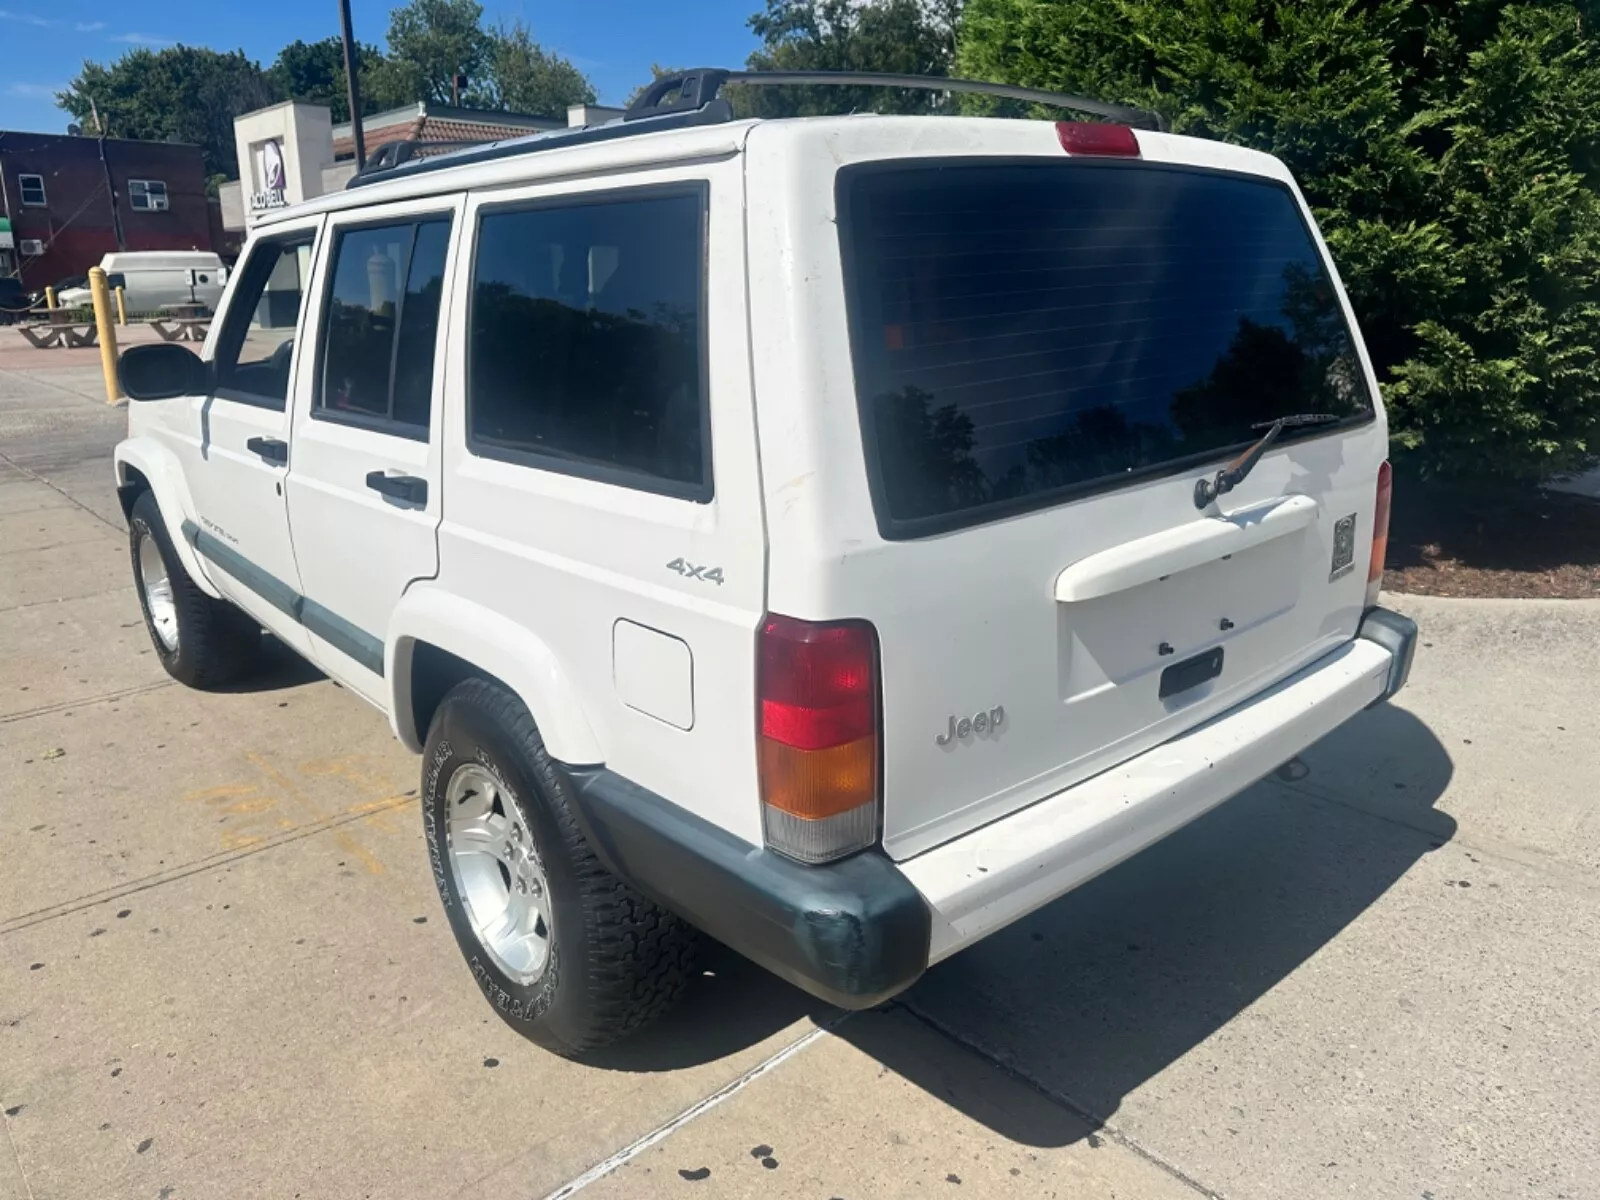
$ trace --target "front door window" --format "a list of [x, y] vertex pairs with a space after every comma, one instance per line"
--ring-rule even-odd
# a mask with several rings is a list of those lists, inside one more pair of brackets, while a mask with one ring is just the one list
[[296, 329], [310, 272], [312, 238], [308, 235], [259, 242], [250, 253], [231, 304], [215, 357], [218, 394], [230, 399], [282, 410], [287, 400]]

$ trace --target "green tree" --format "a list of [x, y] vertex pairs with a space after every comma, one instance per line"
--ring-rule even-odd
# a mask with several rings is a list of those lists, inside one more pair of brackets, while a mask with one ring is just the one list
[[[233, 122], [236, 116], [284, 98], [276, 82], [240, 50], [226, 53], [181, 45], [160, 50], [134, 49], [109, 66], [85, 60], [78, 76], [56, 97], [58, 106], [72, 115], [87, 130], [115, 137], [195, 143], [201, 147], [207, 174], [238, 178]], [[102, 126], [96, 131], [93, 114], [97, 109]]]
[[502, 26], [492, 34], [488, 63], [489, 84], [495, 107], [531, 115], [562, 119], [570, 105], [595, 102], [596, 94], [589, 80], [568, 60], [543, 49], [521, 21]]
[[[748, 58], [751, 70], [846, 71], [934, 75], [947, 75], [955, 52], [955, 31], [961, 0], [767, 0], [766, 10], [751, 17], [748, 25], [763, 41], [763, 47]], [[802, 87], [764, 87], [756, 88], [729, 87], [728, 93], [740, 115], [773, 116], [820, 115], [862, 110], [897, 113], [934, 111], [944, 102], [940, 93], [878, 88]]]
[[[277, 90], [287, 98], [330, 107], [334, 123], [349, 121], [348, 87], [341, 38], [331, 37], [313, 43], [297, 40], [281, 50], [268, 72]], [[372, 71], [380, 64], [382, 57], [376, 47], [356, 43], [356, 52], [363, 113], [378, 111], [369, 92]]]
[[493, 50], [493, 37], [482, 25], [483, 8], [476, 0], [412, 0], [409, 4], [392, 10], [387, 38], [388, 56], [374, 68], [371, 84], [375, 104], [384, 109], [422, 101], [444, 104], [452, 103], [452, 81], [457, 74], [466, 76], [469, 84], [459, 99], [467, 106], [488, 107], [494, 103], [487, 70]]
[[1600, 48], [1585, 0], [1468, 0], [969, 0], [959, 30], [958, 66], [963, 74], [1145, 105], [1165, 112], [1177, 131], [1254, 146], [1282, 157], [1295, 171], [1335, 254], [1385, 391], [1396, 447], [1424, 471], [1535, 478], [1582, 467], [1600, 456]]

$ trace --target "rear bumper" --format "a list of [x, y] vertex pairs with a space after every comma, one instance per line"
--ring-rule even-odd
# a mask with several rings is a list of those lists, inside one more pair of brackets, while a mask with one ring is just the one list
[[900, 864], [903, 871], [934, 912], [929, 961], [936, 962], [1073, 889], [1185, 825], [1258, 780], [1362, 710], [1394, 694], [1406, 682], [1416, 627], [1404, 617], [1375, 608], [1365, 617], [1358, 637], [1241, 705], [1121, 765], [1014, 814]]
[[1354, 640], [1230, 711], [1128, 762], [998, 821], [899, 864], [872, 850], [827, 866], [803, 866], [745, 842], [605, 769], [568, 768], [585, 834], [607, 868], [659, 903], [788, 981], [841, 1008], [867, 1008], [908, 987], [933, 963], [1066, 893], [1235, 795], [1366, 707], [1392, 696], [1406, 681], [1416, 637], [1415, 623], [1386, 610], [1372, 609]]
[[1390, 698], [1404, 686], [1408, 679], [1414, 656], [1418, 632], [1415, 622], [1402, 615], [1380, 607], [1374, 607], [1365, 612], [1357, 637], [1374, 642], [1390, 652], [1391, 663], [1383, 694], [1374, 703]]
[[922, 974], [929, 962], [930, 909], [898, 868], [879, 852], [867, 851], [837, 863], [806, 867], [748, 843], [606, 769], [567, 769], [587, 839], [607, 868], [650, 898], [789, 982], [839, 1007], [872, 1007], [907, 987]]

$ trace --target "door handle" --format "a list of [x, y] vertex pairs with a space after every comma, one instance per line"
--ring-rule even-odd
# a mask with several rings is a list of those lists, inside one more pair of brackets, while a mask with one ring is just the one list
[[255, 436], [248, 438], [245, 447], [267, 461], [282, 465], [287, 462], [288, 444], [278, 439]]
[[366, 477], [366, 486], [384, 495], [412, 503], [422, 505], [426, 504], [428, 487], [425, 479], [407, 475], [392, 476], [376, 470], [368, 473]]

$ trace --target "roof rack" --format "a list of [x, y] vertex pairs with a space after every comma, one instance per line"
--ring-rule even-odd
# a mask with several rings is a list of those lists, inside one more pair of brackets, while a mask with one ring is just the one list
[[900, 74], [820, 71], [735, 71], [716, 68], [698, 68], [663, 76], [646, 88], [625, 111], [625, 121], [702, 106], [716, 99], [724, 85], [732, 83], [759, 86], [870, 86], [991, 95], [1094, 115], [1137, 128], [1166, 131], [1164, 117], [1153, 111], [1038, 89], [952, 77]]
[[[409, 140], [387, 143], [346, 183], [347, 188], [470, 164], [653, 132], [723, 123], [733, 119], [731, 104], [718, 93], [729, 83], [762, 86], [875, 86], [984, 94], [1080, 112], [1142, 129], [1165, 131], [1168, 125], [1158, 112], [1042, 90], [952, 77], [845, 72], [737, 71], [718, 68], [699, 68], [662, 76], [647, 87], [618, 120], [595, 126], [543, 132], [489, 143], [446, 143]], [[462, 146], [440, 154], [419, 158], [419, 151], [446, 145]]]

